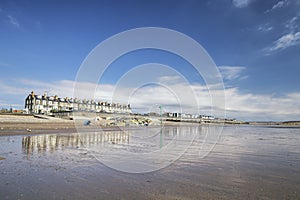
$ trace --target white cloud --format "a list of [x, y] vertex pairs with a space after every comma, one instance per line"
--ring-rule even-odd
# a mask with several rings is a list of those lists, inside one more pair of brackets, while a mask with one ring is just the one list
[[7, 15], [7, 16], [9, 23], [13, 25], [14, 27], [19, 28], [20, 28], [20, 25], [17, 19], [14, 17], [10, 15]]
[[268, 53], [275, 52], [273, 51], [283, 50], [289, 47], [297, 45], [300, 43], [300, 32], [295, 32], [297, 33], [291, 33], [284, 35], [274, 42], [272, 46], [265, 49], [267, 52]]
[[235, 7], [239, 8], [243, 8], [248, 6], [253, 0], [233, 0], [232, 2]]
[[[192, 113], [211, 114], [212, 100], [216, 105], [213, 109], [222, 111], [222, 101], [220, 97], [225, 93], [225, 100], [227, 116], [245, 120], [300, 120], [300, 92], [288, 93], [282, 96], [278, 97], [271, 94], [265, 94], [243, 93], [236, 87], [222, 89], [215, 87], [177, 82], [173, 82], [169, 87], [165, 87], [158, 85], [149, 85], [138, 88], [124, 87], [118, 85], [116, 90], [114, 85], [98, 85], [90, 83], [80, 83], [81, 90], [76, 94], [91, 96], [95, 95], [96, 99], [108, 101], [112, 100], [116, 102], [125, 103], [131, 103], [134, 111], [143, 112], [153, 111], [159, 105], [164, 105], [165, 111], [180, 111]], [[26, 96], [33, 90], [38, 94], [42, 94], [46, 90], [50, 90], [50, 95], [58, 95], [64, 97], [72, 97], [73, 91], [74, 81], [64, 80], [50, 83], [23, 79], [15, 81], [17, 86], [13, 86], [2, 83], [0, 85], [0, 97], [2, 105], [22, 105]], [[228, 70], [231, 71], [229, 77], [239, 77], [232, 70]], [[244, 67], [236, 67], [237, 71], [243, 70]], [[214, 94], [216, 97], [213, 101], [210, 94]], [[199, 106], [200, 111], [197, 110], [197, 102]], [[84, 98], [87, 96], [82, 96], [78, 98]]]
[[267, 95], [269, 94], [262, 95], [258, 95], [249, 93], [243, 94], [240, 93], [237, 88], [226, 89], [226, 103], [227, 113], [230, 115], [238, 116], [242, 118], [253, 120], [300, 120], [300, 103], [297, 99], [299, 100], [300, 92], [287, 94], [281, 97], [273, 97], [273, 95]]
[[219, 69], [223, 79], [226, 80], [231, 80], [238, 79], [240, 80], [246, 78], [246, 76], [242, 76], [242, 73], [246, 68], [242, 66], [220, 66]]

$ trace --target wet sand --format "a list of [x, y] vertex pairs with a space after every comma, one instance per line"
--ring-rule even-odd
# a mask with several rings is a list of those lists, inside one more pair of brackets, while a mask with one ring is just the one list
[[[162, 169], [147, 173], [137, 173], [137, 174], [121, 172], [106, 166], [88, 150], [75, 141], [76, 137], [72, 132], [73, 128], [68, 128], [69, 131], [58, 128], [56, 133], [50, 131], [52, 127], [44, 129], [45, 125], [36, 129], [39, 135], [29, 133], [0, 137], [0, 165], [1, 172], [0, 187], [0, 199], [300, 199], [300, 129], [259, 127], [253, 126], [225, 126], [217, 143], [209, 154], [203, 158], [199, 156], [198, 152], [203, 142], [203, 132], [198, 132], [199, 136], [185, 153], [173, 163]], [[107, 130], [104, 138], [108, 137], [101, 142], [102, 148], [108, 148], [119, 145], [111, 142], [113, 137], [120, 137], [116, 130]], [[120, 143], [119, 147], [129, 144], [127, 138], [122, 136], [120, 140], [113, 140]], [[89, 137], [86, 141], [83, 134], [80, 139], [94, 144]], [[137, 152], [140, 147], [134, 147]], [[52, 126], [59, 127], [57, 123]]]

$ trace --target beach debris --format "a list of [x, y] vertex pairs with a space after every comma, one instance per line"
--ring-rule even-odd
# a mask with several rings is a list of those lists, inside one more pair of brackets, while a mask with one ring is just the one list
[[91, 124], [91, 121], [89, 120], [87, 120], [83, 122], [83, 125], [87, 126]]
[[27, 132], [31, 132], [31, 129], [27, 128], [26, 130]]
[[4, 157], [0, 157], [0, 160], [4, 160], [5, 158]]
[[148, 125], [152, 124], [152, 120], [147, 118], [133, 118], [130, 122], [135, 125], [138, 126], [150, 126]]

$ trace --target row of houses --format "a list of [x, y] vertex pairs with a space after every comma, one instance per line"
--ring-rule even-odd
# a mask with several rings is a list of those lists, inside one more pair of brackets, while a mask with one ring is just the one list
[[[215, 119], [215, 117], [207, 115], [192, 114], [188, 114], [176, 112], [167, 112], [161, 115], [164, 116], [162, 117], [173, 118], [192, 119], [207, 119], [211, 120]], [[160, 114], [156, 113], [148, 113], [148, 116], [158, 116], [156, 117], [160, 116]]]
[[25, 98], [25, 112], [32, 114], [46, 114], [48, 115], [57, 112], [65, 112], [88, 111], [92, 112], [115, 113], [122, 113], [127, 114], [132, 113], [131, 109], [130, 104], [124, 104], [105, 102], [101, 101], [87, 100], [83, 100], [75, 98], [61, 98], [56, 95], [54, 96], [47, 96], [46, 94], [42, 95], [36, 95], [33, 91]]

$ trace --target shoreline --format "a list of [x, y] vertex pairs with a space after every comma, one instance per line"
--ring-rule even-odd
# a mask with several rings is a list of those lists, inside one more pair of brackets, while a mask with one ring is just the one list
[[[126, 126], [121, 126], [113, 125], [107, 126], [96, 122], [92, 122], [91, 124], [86, 126], [82, 125], [75, 124], [75, 121], [66, 119], [54, 118], [42, 118], [36, 117], [32, 115], [9, 115], [0, 114], [0, 136], [19, 135], [41, 134], [62, 133], [76, 133], [78, 129], [85, 132], [92, 131], [116, 131], [121, 130]], [[260, 126], [272, 128], [300, 128], [300, 121], [290, 122], [282, 122], [278, 123], [272, 122], [261, 122], [239, 123], [201, 123], [182, 121], [184, 122], [176, 121], [164, 121], [163, 124], [165, 126], [190, 126], [201, 125], [199, 126], [212, 125], [237, 126], [237, 125]], [[146, 127], [142, 125], [137, 125], [131, 126], [131, 125], [125, 128], [131, 129], [140, 128]], [[148, 127], [154, 127], [161, 126], [158, 124], [153, 124]]]

